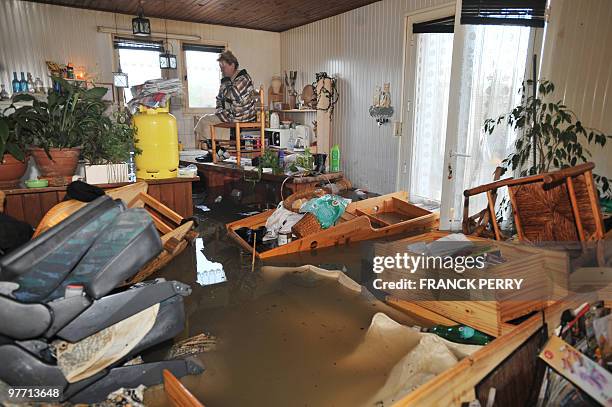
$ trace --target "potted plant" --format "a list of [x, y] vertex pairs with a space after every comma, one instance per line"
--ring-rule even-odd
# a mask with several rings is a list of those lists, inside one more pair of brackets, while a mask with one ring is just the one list
[[59, 178], [62, 183], [74, 174], [84, 141], [93, 136], [91, 132], [96, 129], [107, 107], [102, 98], [108, 90], [103, 87], [95, 87], [89, 90], [77, 84], [73, 84], [61, 78], [54, 77], [53, 81], [59, 84], [62, 92], [51, 92], [48, 96], [46, 101], [40, 101], [30, 95], [19, 95], [14, 98], [13, 102], [29, 101], [31, 105], [18, 107], [13, 104], [14, 111], [10, 116], [15, 124], [15, 132], [32, 141], [29, 150], [34, 158], [42, 177], [49, 179], [53, 182]]
[[[594, 146], [603, 148], [612, 136], [604, 134], [600, 131], [584, 127], [574, 112], [560, 101], [550, 101], [550, 96], [554, 90], [554, 84], [546, 80], [538, 81], [538, 93], [537, 97], [527, 95], [526, 89], [534, 84], [532, 80], [523, 81], [521, 89], [521, 104], [517, 106], [510, 112], [495, 119], [486, 119], [484, 125], [484, 131], [490, 135], [494, 130], [496, 126], [504, 122], [509, 126], [517, 131], [518, 135], [514, 145], [516, 150], [509, 154], [502, 162], [503, 173], [507, 170], [518, 171], [521, 176], [537, 174], [574, 166], [579, 163], [587, 162], [591, 154], [587, 147]], [[602, 197], [611, 196], [610, 179], [604, 176], [592, 174]]]
[[128, 163], [131, 150], [137, 155], [141, 151], [133, 146], [136, 142], [135, 137], [136, 129], [129, 124], [130, 120], [127, 111], [118, 111], [109, 116], [104, 116], [98, 121], [89, 123], [87, 130], [88, 137], [84, 141], [82, 147], [82, 157], [85, 161], [85, 177], [87, 182], [91, 184], [99, 184], [128, 182]]
[[0, 188], [9, 188], [16, 187], [25, 173], [27, 168], [26, 141], [18, 137], [14, 130], [14, 122], [8, 117], [0, 116]]

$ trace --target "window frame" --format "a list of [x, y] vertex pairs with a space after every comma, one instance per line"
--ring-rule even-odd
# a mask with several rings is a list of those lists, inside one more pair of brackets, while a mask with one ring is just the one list
[[187, 71], [186, 56], [184, 48], [184, 45], [196, 45], [200, 46], [223, 47], [226, 51], [229, 47], [228, 42], [222, 41], [211, 41], [213, 40], [195, 41], [181, 40], [179, 43], [180, 54], [179, 63], [179, 67], [181, 75], [181, 82], [183, 86], [183, 100], [182, 107], [185, 114], [199, 115], [215, 113], [216, 108], [206, 108], [190, 107], [189, 102]]
[[[115, 41], [122, 38], [126, 39], [130, 39], [136, 42], [164, 42], [165, 38], [161, 37], [153, 36], [145, 38], [134, 36], [135, 35], [114, 33], [111, 35], [111, 39], [110, 44], [113, 55], [113, 72], [117, 71], [120, 61], [119, 48], [115, 48]], [[117, 98], [120, 106], [124, 106], [127, 102], [124, 101], [124, 88], [117, 88]], [[164, 79], [168, 79], [169, 77], [167, 69], [161, 69], [161, 77]], [[128, 77], [128, 83], [130, 88], [134, 85], [129, 82], [129, 75]]]

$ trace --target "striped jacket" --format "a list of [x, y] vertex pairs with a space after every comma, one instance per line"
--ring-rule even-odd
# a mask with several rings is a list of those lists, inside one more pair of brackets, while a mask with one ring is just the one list
[[216, 116], [223, 122], [250, 122], [256, 120], [256, 116], [254, 92], [254, 87], [250, 75], [243, 69], [238, 72], [231, 78], [222, 78], [219, 92], [216, 98]]

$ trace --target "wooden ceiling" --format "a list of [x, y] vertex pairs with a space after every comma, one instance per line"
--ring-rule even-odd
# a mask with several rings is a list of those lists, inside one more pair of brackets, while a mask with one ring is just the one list
[[[142, 0], [143, 5], [146, 16], [176, 20], [280, 32], [332, 16], [376, 2], [381, 0], [225, 0]], [[34, 2], [135, 15], [139, 4], [139, 0], [26, 0]]]

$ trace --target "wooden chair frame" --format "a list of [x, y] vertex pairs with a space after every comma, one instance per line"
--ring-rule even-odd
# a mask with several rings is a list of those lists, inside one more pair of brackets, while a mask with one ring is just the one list
[[217, 147], [216, 132], [215, 128], [235, 128], [235, 138], [237, 166], [241, 167], [241, 129], [260, 129], [260, 147], [259, 151], [261, 156], [265, 148], [265, 113], [264, 90], [262, 85], [259, 90], [260, 106], [260, 120], [255, 122], [224, 122], [210, 125], [210, 132], [212, 144], [213, 158], [213, 162], [217, 163], [216, 145]]
[[[481, 234], [486, 225], [481, 224], [474, 230], [470, 230], [475, 216], [469, 217], [469, 197], [486, 192], [488, 204], [487, 209], [488, 215], [482, 217], [491, 225], [496, 240], [504, 240], [495, 215], [495, 204], [497, 189], [501, 187], [508, 187], [510, 200], [512, 205], [515, 224], [520, 241], [530, 241], [525, 235], [519, 214], [515, 195], [512, 187], [541, 182], [545, 185], [561, 182], [566, 184], [579, 241], [599, 240], [604, 238], [605, 231], [597, 194], [592, 175], [593, 163], [589, 162], [554, 172], [540, 174], [517, 179], [510, 178], [483, 185], [464, 191], [463, 233], [468, 234]], [[586, 235], [576, 196], [574, 178], [583, 174], [591, 210], [593, 214], [595, 229], [591, 236]]]

